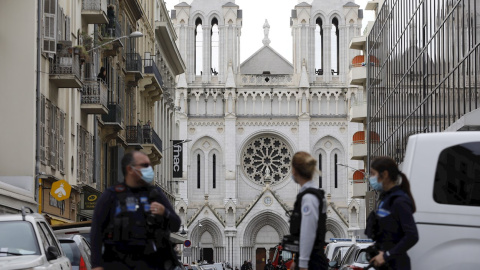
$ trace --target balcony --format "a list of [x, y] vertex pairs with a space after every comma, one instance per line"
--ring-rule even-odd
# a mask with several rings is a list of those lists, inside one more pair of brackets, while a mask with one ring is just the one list
[[105, 45], [105, 54], [109, 56], [114, 56], [118, 53], [117, 49], [124, 46], [122, 42], [122, 39], [116, 39], [122, 37], [122, 28], [119, 22], [115, 19], [113, 19], [112, 23], [100, 25], [100, 35], [101, 37], [104, 41], [104, 43], [114, 40], [116, 40], [108, 45]]
[[368, 189], [367, 187], [367, 183], [366, 182], [362, 180], [360, 181], [355, 181], [354, 179], [353, 184], [353, 190], [352, 197], [355, 198], [361, 198], [365, 197], [365, 195]]
[[367, 103], [364, 101], [360, 102], [356, 102], [351, 104], [350, 111], [350, 122], [353, 122], [362, 123], [366, 120], [367, 116]]
[[82, 16], [82, 20], [88, 24], [106, 24], [108, 23], [107, 12], [107, 0], [82, 0], [82, 10], [81, 14]]
[[350, 43], [350, 49], [361, 50], [363, 51], [365, 49], [366, 41], [366, 36], [359, 36], [352, 38], [352, 39]]
[[160, 100], [160, 95], [162, 94], [163, 80], [159, 70], [154, 60], [152, 59], [144, 59], [144, 76], [140, 83], [139, 83], [141, 91], [144, 91], [145, 96], [149, 98], [151, 102], [154, 102]]
[[83, 84], [81, 80], [80, 71], [80, 64], [78, 56], [74, 56], [73, 54], [57, 54], [57, 56], [54, 60], [50, 62], [50, 81], [54, 84], [59, 88], [81, 88]]
[[142, 61], [141, 56], [137, 53], [127, 53], [125, 54], [126, 58], [126, 80], [129, 81], [133, 81], [138, 82], [139, 79], [143, 78], [142, 70]]
[[367, 144], [364, 142], [366, 141], [358, 141], [352, 143], [350, 149], [350, 159], [353, 160], [364, 160], [364, 159], [367, 155]]
[[109, 126], [113, 127], [118, 130], [122, 130], [123, 128], [123, 109], [121, 105], [117, 104], [109, 104], [107, 105], [108, 113], [103, 115], [102, 116], [102, 120], [105, 126]]
[[150, 160], [153, 166], [159, 164], [162, 157], [162, 141], [158, 135], [155, 131], [150, 125], [145, 125], [141, 126], [138, 125], [134, 126], [126, 126], [126, 139], [128, 146], [133, 148], [139, 150], [149, 156]]
[[378, 0], [374, 0], [372, 1], [368, 1], [365, 7], [365, 10], [369, 10], [376, 11], [377, 8], [379, 3]]
[[81, 91], [81, 109], [88, 114], [108, 114], [107, 103], [107, 88], [106, 84], [102, 81], [92, 80], [86, 80]]

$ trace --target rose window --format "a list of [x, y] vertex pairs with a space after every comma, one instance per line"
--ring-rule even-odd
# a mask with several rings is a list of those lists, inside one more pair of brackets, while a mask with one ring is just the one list
[[270, 180], [273, 185], [285, 179], [290, 171], [292, 150], [284, 140], [274, 136], [264, 135], [265, 136], [260, 136], [253, 139], [246, 145], [241, 156], [243, 165], [244, 172], [251, 181], [260, 185], [264, 185], [265, 177], [270, 176]]

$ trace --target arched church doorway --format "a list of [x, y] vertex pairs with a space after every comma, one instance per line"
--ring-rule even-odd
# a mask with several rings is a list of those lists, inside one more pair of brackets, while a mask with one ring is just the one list
[[256, 251], [256, 260], [255, 269], [259, 270], [263, 270], [267, 262], [267, 260], [273, 257], [273, 253], [275, 246], [279, 244], [280, 240], [280, 237], [277, 231], [273, 227], [269, 225], [264, 225], [258, 232], [255, 239], [255, 243], [257, 248]]

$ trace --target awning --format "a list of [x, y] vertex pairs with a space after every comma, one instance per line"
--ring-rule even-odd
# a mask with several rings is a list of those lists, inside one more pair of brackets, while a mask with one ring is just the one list
[[44, 217], [48, 220], [49, 220], [51, 226], [52, 225], [62, 224], [71, 223], [75, 221], [59, 217], [54, 216], [44, 213], [43, 212]]

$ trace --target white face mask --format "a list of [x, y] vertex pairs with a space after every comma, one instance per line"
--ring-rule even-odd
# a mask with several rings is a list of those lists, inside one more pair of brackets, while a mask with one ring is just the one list
[[141, 176], [142, 180], [143, 180], [147, 183], [152, 183], [154, 179], [154, 172], [152, 166], [150, 166], [146, 168], [142, 168], [139, 170], [135, 169], [136, 171], [140, 171]]

